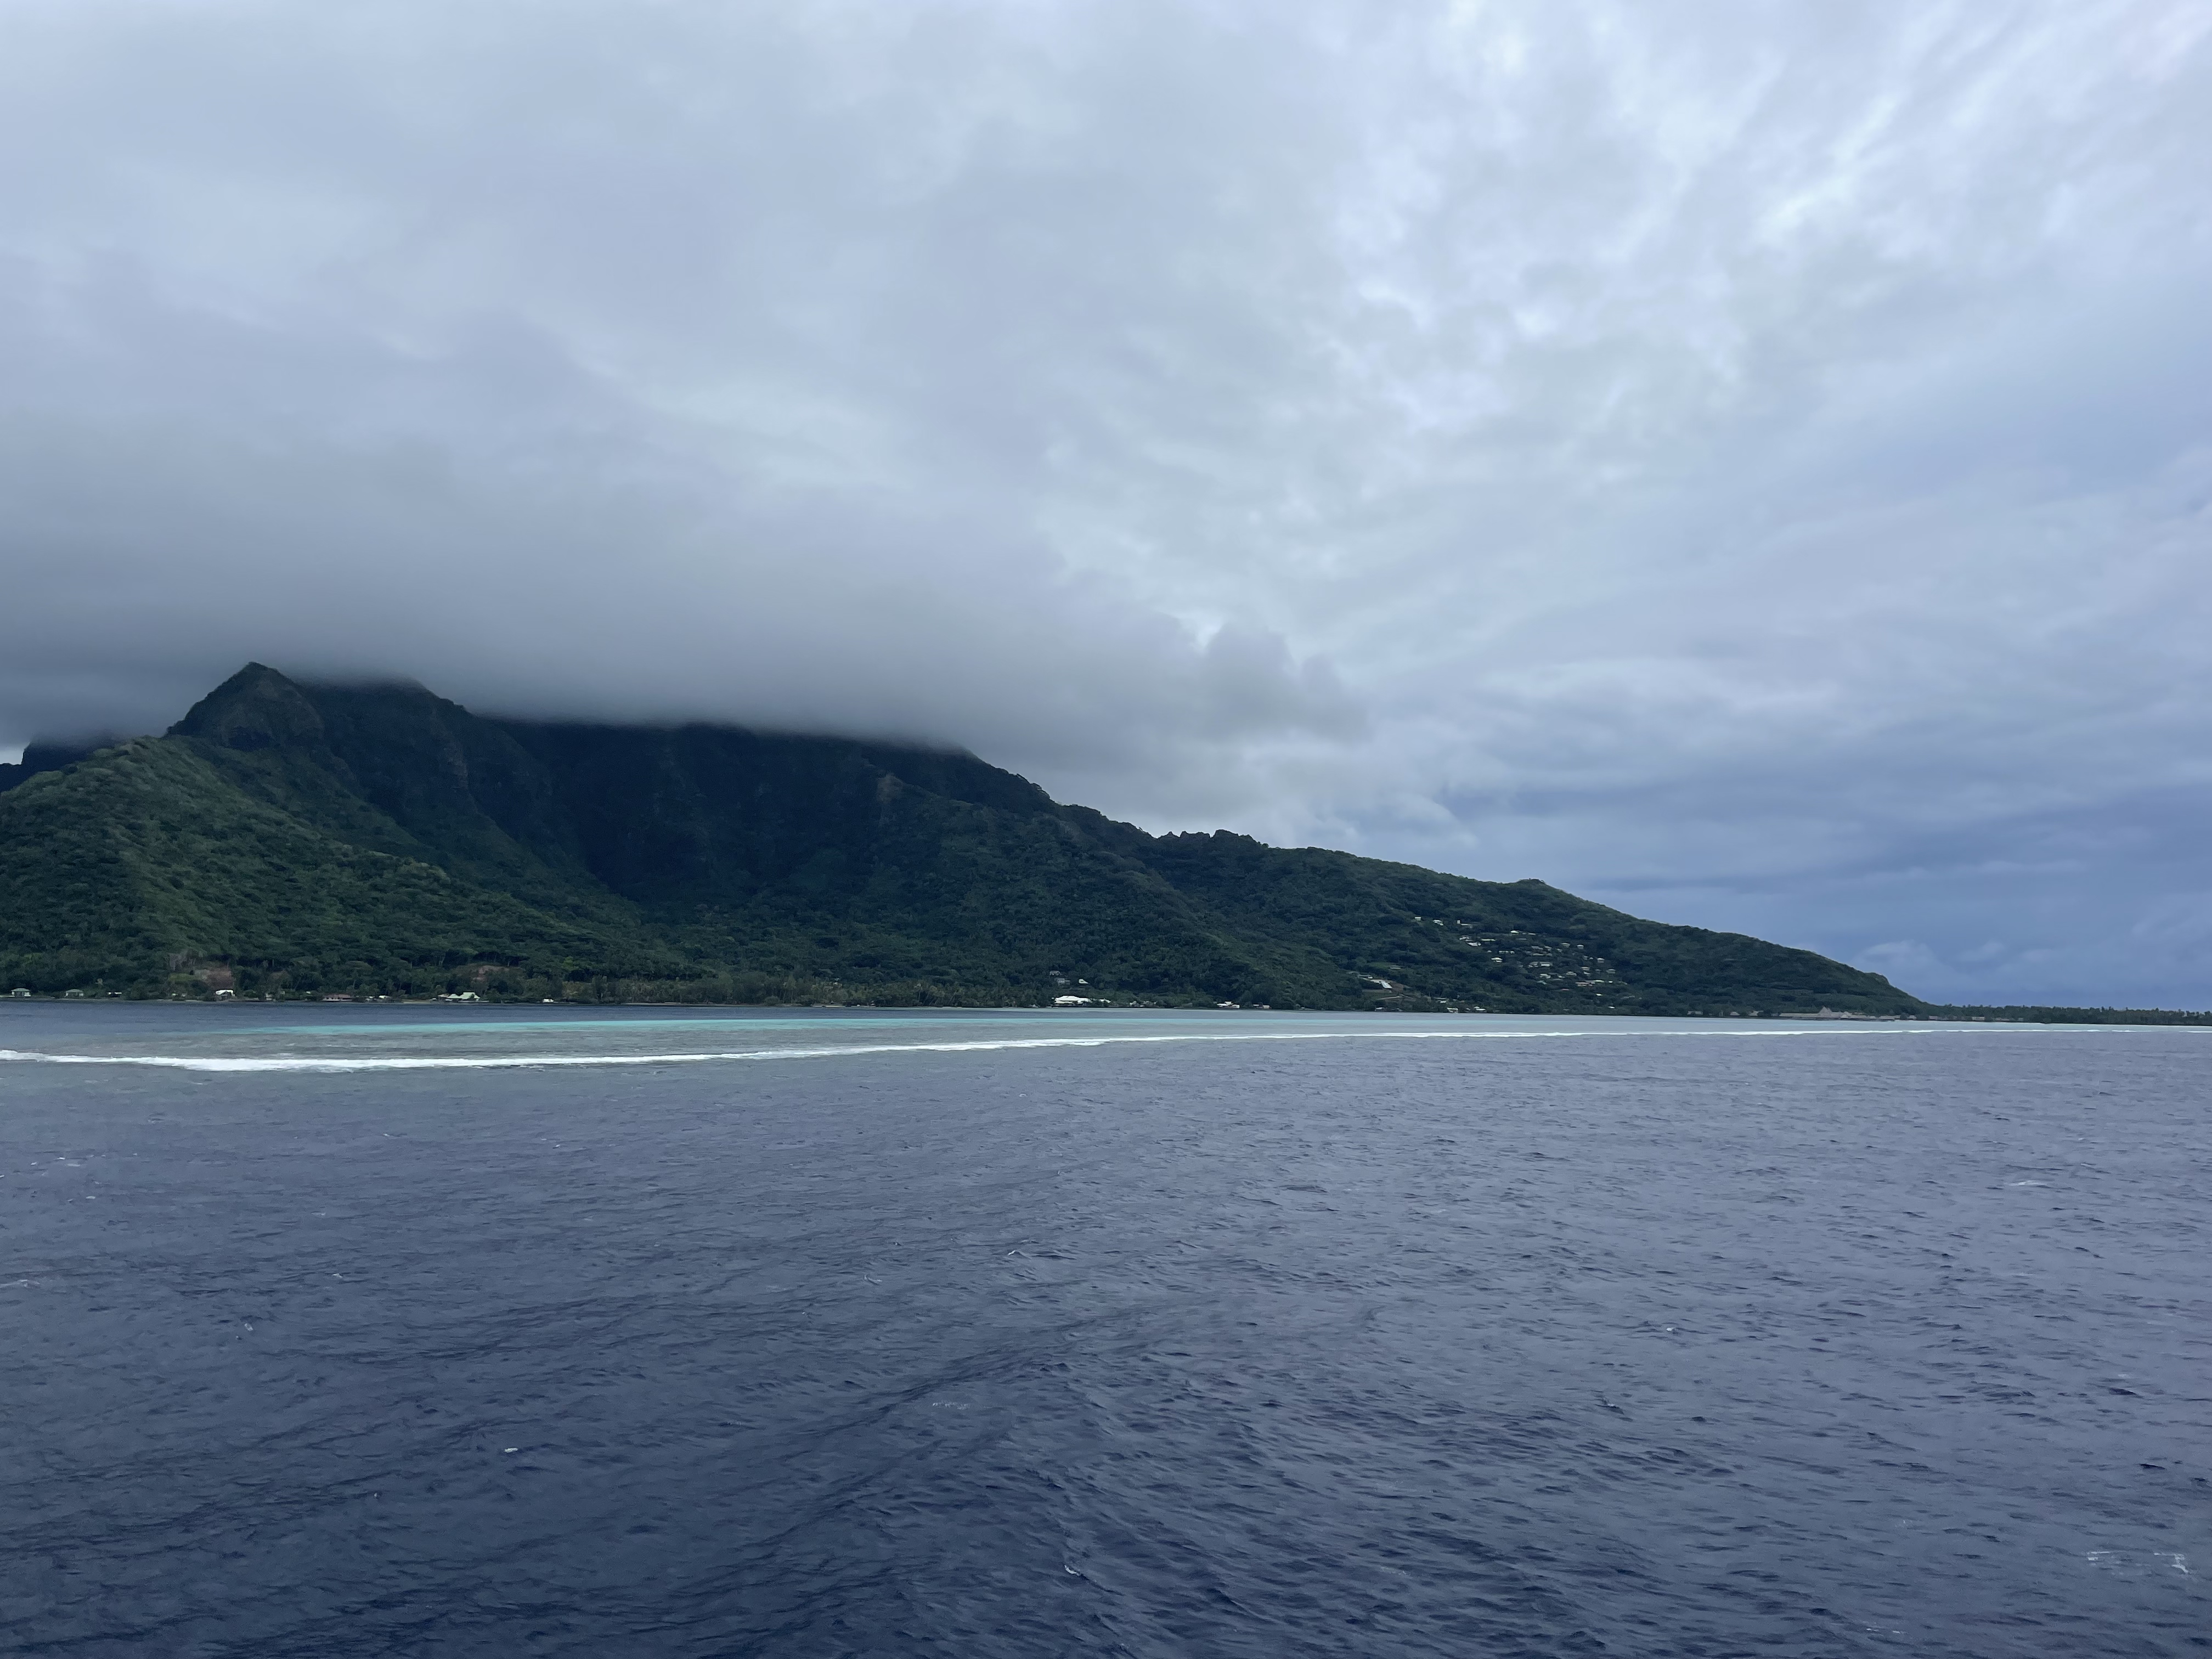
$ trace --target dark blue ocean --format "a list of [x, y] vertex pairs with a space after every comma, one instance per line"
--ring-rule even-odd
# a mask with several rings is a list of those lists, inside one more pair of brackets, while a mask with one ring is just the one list
[[0, 1651], [65, 1656], [2204, 1656], [2212, 1646], [2212, 1253], [2207, 1224], [2212, 1031], [1264, 1015], [785, 1013], [0, 1005]]

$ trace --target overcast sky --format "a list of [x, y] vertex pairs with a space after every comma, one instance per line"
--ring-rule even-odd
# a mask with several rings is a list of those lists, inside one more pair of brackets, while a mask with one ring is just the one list
[[557, 0], [0, 0], [0, 751], [40, 734], [157, 729], [250, 657], [305, 675], [412, 677], [486, 712], [711, 719], [951, 741], [1151, 829], [1229, 826], [1504, 879], [1534, 875], [1634, 911], [1812, 945], [1939, 999], [2208, 1005], [2212, 986], [2212, 9], [2201, 0], [1501, 0], [1496, 3]]

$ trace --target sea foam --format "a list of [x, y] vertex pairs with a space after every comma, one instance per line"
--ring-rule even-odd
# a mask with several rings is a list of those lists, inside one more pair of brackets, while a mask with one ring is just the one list
[[1680, 1036], [1767, 1038], [1933, 1033], [1942, 1027], [1866, 1024], [1796, 1028], [1713, 1030], [1665, 1027], [1650, 1030], [1297, 1031], [1147, 1034], [865, 1044], [644, 1054], [449, 1055], [321, 1055], [211, 1056], [157, 1054], [76, 1054], [0, 1048], [0, 1060], [62, 1065], [137, 1066], [210, 1073], [343, 1073], [410, 1070], [476, 1070], [550, 1067], [657, 1066], [821, 1059], [893, 1054], [955, 1053], [1173, 1043], [1346, 1041], [1504, 1041], [1555, 1038]]

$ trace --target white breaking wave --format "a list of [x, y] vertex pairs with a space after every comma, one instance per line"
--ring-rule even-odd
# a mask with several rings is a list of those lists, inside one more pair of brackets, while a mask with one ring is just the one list
[[1862, 1024], [1765, 1030], [1707, 1030], [1493, 1031], [1489, 1030], [1269, 1032], [1109, 1036], [778, 1048], [726, 1051], [624, 1054], [435, 1056], [432, 1055], [211, 1057], [158, 1054], [85, 1055], [0, 1049], [0, 1060], [64, 1065], [137, 1066], [210, 1073], [339, 1073], [402, 1070], [461, 1070], [667, 1065], [814, 1059], [888, 1054], [945, 1053], [1187, 1042], [1424, 1040], [1502, 1041], [1544, 1038], [1683, 1036], [1766, 1038], [1796, 1036], [1932, 1034], [1940, 1027]]

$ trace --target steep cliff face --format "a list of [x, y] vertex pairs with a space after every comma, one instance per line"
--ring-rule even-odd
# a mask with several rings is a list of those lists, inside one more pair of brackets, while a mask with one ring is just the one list
[[494, 991], [930, 1000], [1041, 1000], [1080, 980], [1093, 992], [1165, 1001], [1638, 1011], [1911, 1010], [1918, 1005], [1876, 975], [1754, 939], [1644, 922], [1534, 882], [1487, 883], [1318, 849], [1279, 849], [1230, 834], [1158, 836], [1052, 800], [1032, 783], [960, 752], [702, 726], [636, 728], [484, 719], [416, 686], [305, 686], [255, 664], [204, 697], [168, 732], [27, 775], [0, 802], [0, 973], [39, 987], [89, 980], [145, 992], [217, 964], [249, 988], [422, 991], [451, 984]]

